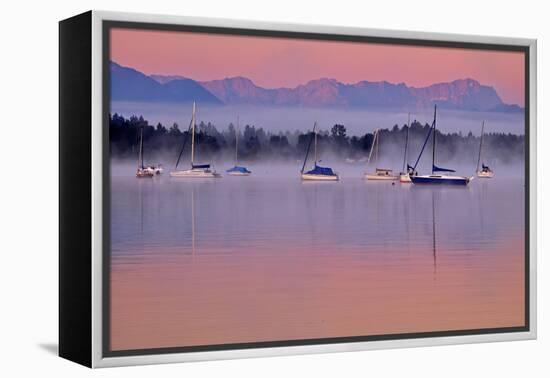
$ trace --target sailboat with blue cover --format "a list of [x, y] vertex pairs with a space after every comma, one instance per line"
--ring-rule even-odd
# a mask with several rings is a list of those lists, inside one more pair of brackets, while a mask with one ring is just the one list
[[234, 167], [227, 170], [226, 171], [227, 175], [234, 176], [249, 176], [252, 172], [245, 167], [243, 166], [239, 166], [238, 163], [238, 147], [239, 125], [239, 120], [237, 117], [237, 128], [235, 132], [235, 165]]
[[196, 105], [193, 101], [192, 119], [189, 128], [191, 132], [191, 168], [186, 170], [179, 170], [177, 169], [185, 147], [188, 133], [186, 135], [178, 158], [176, 163], [175, 170], [170, 172], [170, 177], [185, 178], [218, 178], [222, 176], [212, 168], [210, 164], [195, 164], [195, 134], [196, 112]]
[[[317, 141], [316, 122], [313, 128], [312, 136], [310, 139], [307, 149], [306, 154], [303, 165], [301, 171], [301, 176], [302, 180], [311, 181], [339, 181], [339, 175], [333, 171], [332, 168], [319, 166], [317, 163], [319, 161], [317, 157]], [[304, 172], [305, 168], [308, 158], [312, 143], [314, 144], [314, 166], [311, 170]]]
[[448, 173], [454, 173], [456, 170], [436, 166], [435, 162], [436, 150], [436, 125], [437, 105], [434, 108], [434, 119], [415, 164], [412, 170], [416, 172], [416, 167], [423, 153], [430, 136], [430, 134], [433, 134], [432, 141], [432, 173], [428, 175], [414, 175], [410, 176], [411, 180], [414, 184], [450, 185], [459, 185], [466, 186], [474, 177], [469, 177], [449, 175]]

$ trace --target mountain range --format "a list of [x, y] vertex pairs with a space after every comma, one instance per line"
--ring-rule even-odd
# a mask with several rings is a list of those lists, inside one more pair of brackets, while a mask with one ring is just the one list
[[222, 105], [223, 103], [207, 90], [200, 84], [193, 80], [179, 77], [176, 79], [162, 83], [132, 68], [120, 66], [112, 61], [110, 65], [111, 79], [111, 100], [118, 101], [170, 102], [187, 102], [196, 101], [202, 103], [206, 103]]
[[134, 69], [111, 62], [111, 99], [117, 101], [176, 102], [185, 102], [196, 101], [202, 103], [217, 105], [235, 105], [240, 104], [270, 106], [335, 107], [346, 107], [414, 109], [430, 107], [436, 104], [445, 108], [478, 111], [513, 112], [524, 111], [521, 107], [504, 103], [493, 87], [481, 84], [476, 80], [468, 78], [422, 87], [410, 87], [403, 83], [395, 84], [384, 81], [379, 82], [363, 81], [352, 84], [343, 83], [333, 79], [321, 78], [293, 88], [264, 88], [257, 85], [251, 80], [245, 77], [235, 77], [201, 82], [178, 75], [146, 75]]

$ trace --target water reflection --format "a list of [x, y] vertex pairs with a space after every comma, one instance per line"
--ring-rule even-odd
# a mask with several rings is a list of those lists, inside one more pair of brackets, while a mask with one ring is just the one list
[[298, 178], [264, 177], [257, 175], [244, 180], [186, 181], [165, 177], [147, 181], [121, 176], [112, 178], [112, 278], [112, 344], [115, 349], [148, 348], [172, 346], [379, 334], [519, 325], [523, 323], [523, 245], [524, 223], [523, 182], [518, 179], [495, 179], [490, 182], [474, 181], [469, 188], [419, 187], [387, 183], [366, 183], [360, 179], [346, 179], [336, 183], [301, 183]]
[[195, 199], [196, 193], [195, 195], [196, 189], [194, 185], [191, 191], [191, 220], [192, 228], [191, 232], [192, 242], [192, 253], [193, 257], [195, 255], [196, 245], [195, 224], [196, 223], [195, 216]]
[[434, 265], [434, 278], [435, 280], [435, 275], [437, 272], [437, 262], [436, 247], [435, 242], [436, 244], [435, 231], [435, 191], [432, 191], [432, 222], [433, 244]]

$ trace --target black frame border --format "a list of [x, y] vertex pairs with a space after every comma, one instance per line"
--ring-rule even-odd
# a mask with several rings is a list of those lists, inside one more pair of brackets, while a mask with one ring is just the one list
[[[88, 367], [92, 367], [92, 270], [91, 266], [92, 248], [92, 178], [90, 173], [92, 166], [92, 102], [91, 98], [92, 76], [92, 12], [88, 11], [59, 22], [59, 144], [59, 225], [58, 278], [59, 310], [58, 328], [59, 356]], [[80, 127], [74, 127], [75, 119]]]
[[[391, 340], [419, 339], [424, 338], [526, 332], [530, 332], [530, 156], [530, 46], [493, 43], [447, 41], [424, 39], [368, 36], [355, 35], [239, 28], [125, 21], [103, 20], [102, 25], [102, 95], [103, 115], [102, 119], [103, 151], [102, 163], [103, 177], [103, 216], [102, 223], [103, 229], [102, 274], [102, 357], [118, 357], [231, 350], [301, 346]], [[122, 350], [111, 351], [110, 346], [110, 244], [110, 162], [109, 139], [110, 87], [110, 30], [115, 28], [160, 31], [202, 33], [211, 34], [317, 40], [398, 45], [421, 47], [433, 47], [518, 52], [524, 53], [525, 95], [524, 115], [525, 129], [524, 139], [525, 183], [525, 251], [524, 264], [525, 326], [424, 332], [324, 338], [252, 342], [175, 347]]]

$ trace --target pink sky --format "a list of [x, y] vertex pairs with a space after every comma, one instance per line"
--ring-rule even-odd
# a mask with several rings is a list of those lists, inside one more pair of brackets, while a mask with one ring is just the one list
[[483, 84], [493, 86], [504, 102], [524, 106], [524, 54], [519, 52], [503, 52], [449, 48], [400, 46], [392, 45], [242, 36], [126, 29], [112, 29], [111, 34], [111, 59], [124, 66], [129, 66], [147, 74], [181, 75], [195, 80], [202, 81], [238, 76], [248, 77], [256, 84], [265, 88], [292, 87], [323, 77], [333, 78], [346, 83], [353, 83], [363, 80], [402, 83], [417, 87], [464, 78], [473, 78]]

